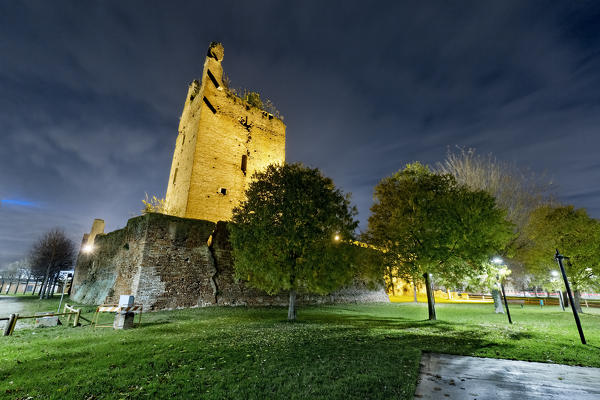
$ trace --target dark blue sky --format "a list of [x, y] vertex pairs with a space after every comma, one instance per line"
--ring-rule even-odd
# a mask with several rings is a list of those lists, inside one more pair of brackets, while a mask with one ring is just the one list
[[208, 43], [219, 40], [225, 47], [224, 69], [235, 85], [257, 90], [277, 104], [287, 123], [287, 159], [323, 169], [345, 191], [351, 192], [360, 212], [361, 227], [366, 227], [373, 187], [378, 180], [416, 159], [431, 165], [443, 159], [448, 148], [467, 146], [552, 176], [561, 199], [600, 217], [600, 133], [600, 3], [594, 1], [560, 2], [545, 1], [375, 2], [284, 2], [84, 1], [39, 1], [5, 1], [0, 3], [0, 255], [0, 265], [22, 258], [35, 238], [46, 229], [61, 225], [77, 242], [95, 218], [105, 218], [108, 231], [124, 226], [127, 219], [139, 213], [144, 194], [164, 196], [181, 111], [189, 83], [200, 75]]

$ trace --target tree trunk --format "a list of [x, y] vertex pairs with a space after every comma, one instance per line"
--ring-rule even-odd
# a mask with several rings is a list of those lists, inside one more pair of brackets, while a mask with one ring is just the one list
[[423, 274], [425, 281], [426, 290], [427, 294], [428, 306], [429, 320], [436, 320], [435, 301], [434, 295], [432, 287], [432, 283], [430, 280], [430, 276], [427, 272]]
[[389, 279], [389, 285], [387, 285], [388, 293], [391, 288], [391, 292], [392, 296], [394, 296], [396, 295], [395, 291], [395, 287], [393, 279], [393, 275], [391, 271], [387, 270], [386, 269], [385, 276], [386, 274], [388, 281]]
[[38, 285], [38, 280], [36, 277], [35, 281], [34, 286], [32, 293], [32, 296], [35, 295], [36, 290]]
[[494, 302], [495, 312], [496, 313], [500, 313], [504, 314], [504, 309], [502, 303], [502, 301], [499, 290], [496, 288], [491, 290], [492, 297]]
[[565, 308], [568, 308], [570, 306], [569, 301], [569, 297], [567, 292], [565, 291], [562, 292], [563, 303]]
[[20, 276], [19, 276], [16, 281], [15, 289], [13, 293], [13, 294], [17, 294], [18, 288], [19, 288], [20, 280]]
[[40, 295], [40, 300], [46, 297], [47, 299], [48, 286], [50, 279], [50, 271], [54, 261], [55, 252], [55, 248], [53, 247], [52, 251], [52, 255], [49, 262], [48, 263], [46, 272], [44, 280], [45, 284], [43, 283], [41, 288]]
[[25, 294], [27, 290], [28, 284], [31, 278], [29, 277], [28, 277], [25, 284], [24, 291], [23, 289], [23, 294]]
[[39, 297], [40, 300], [44, 299], [44, 295], [48, 284], [49, 276], [49, 266], [46, 273], [46, 274], [44, 277], [40, 288]]
[[296, 309], [295, 305], [296, 301], [296, 291], [292, 288], [289, 293], [289, 299], [288, 316], [288, 320], [293, 322], [296, 318]]
[[415, 278], [413, 278], [413, 291], [414, 303], [416, 303], [418, 302], [417, 295], [417, 283]]
[[55, 275], [52, 280], [52, 284], [50, 290], [50, 298], [54, 296], [55, 290], [58, 282], [58, 275]]
[[581, 306], [581, 294], [579, 290], [574, 290], [573, 293], [573, 297], [574, 305], [576, 309], [579, 313], [583, 313]]
[[46, 292], [46, 298], [50, 298], [53, 297], [56, 284], [56, 277], [54, 276], [50, 278], [50, 284], [47, 289]]

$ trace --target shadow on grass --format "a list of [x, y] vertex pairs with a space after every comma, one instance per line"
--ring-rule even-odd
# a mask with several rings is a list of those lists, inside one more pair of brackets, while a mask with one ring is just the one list
[[[156, 396], [165, 398], [167, 393], [214, 398], [346, 398], [351, 399], [374, 398], [411, 398], [416, 383], [420, 350], [446, 352], [457, 347], [469, 352], [487, 344], [476, 331], [463, 332], [461, 336], [448, 335], [441, 338], [440, 334], [448, 329], [448, 324], [345, 316], [324, 323], [306, 321], [296, 324], [272, 320], [269, 328], [230, 319], [228, 328], [184, 323], [153, 322], [148, 328], [123, 332], [79, 332], [79, 337], [45, 338], [46, 348], [42, 352], [31, 350], [23, 352], [20, 363], [7, 362], [0, 372], [0, 380], [14, 382], [10, 389], [15, 396], [38, 395], [48, 387], [64, 387], [64, 381], [48, 371], [57, 371], [74, 378], [62, 394], [62, 398], [80, 398], [84, 395], [128, 392], [134, 380]], [[384, 330], [383, 334], [364, 329], [367, 325], [376, 330]]]

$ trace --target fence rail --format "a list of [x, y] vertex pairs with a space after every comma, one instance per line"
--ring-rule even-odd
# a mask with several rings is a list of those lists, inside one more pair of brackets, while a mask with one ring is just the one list
[[5, 327], [4, 336], [8, 336], [12, 335], [18, 320], [50, 317], [67, 316], [67, 325], [70, 321], [72, 315], [74, 317], [73, 324], [74, 328], [79, 325], [79, 319], [84, 319], [89, 322], [91, 321], [81, 317], [81, 309], [77, 309], [67, 304], [64, 308], [62, 313], [47, 313], [30, 316], [22, 316], [17, 313], [13, 314], [6, 318], [0, 318], [0, 321], [7, 320], [8, 322]]

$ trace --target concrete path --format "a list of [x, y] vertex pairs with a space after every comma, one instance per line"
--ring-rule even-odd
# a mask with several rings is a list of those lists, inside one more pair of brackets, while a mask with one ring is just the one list
[[19, 301], [19, 299], [11, 296], [0, 296], [0, 318], [10, 316], [10, 314], [20, 312], [23, 308]]
[[600, 400], [600, 368], [591, 368], [531, 362], [494, 359], [428, 353], [424, 353], [421, 360], [420, 380], [415, 393], [415, 399], [432, 399], [507, 400], [511, 399], [528, 400], [554, 399], [569, 400]]

